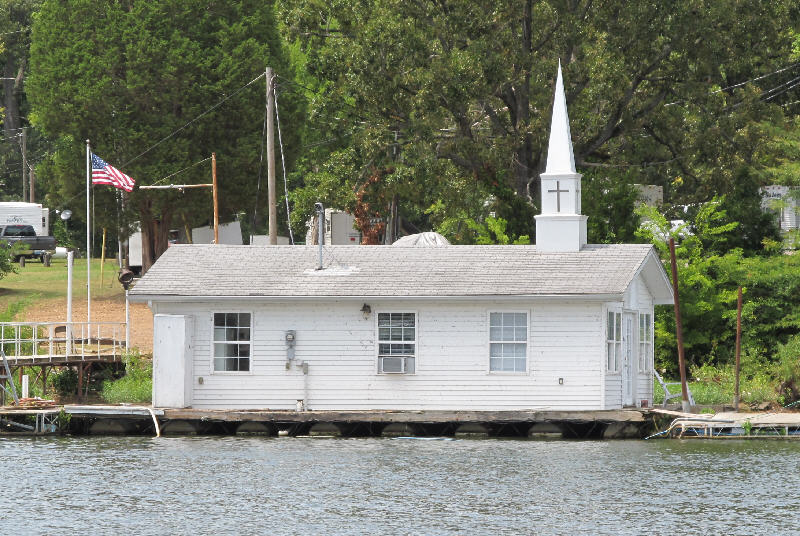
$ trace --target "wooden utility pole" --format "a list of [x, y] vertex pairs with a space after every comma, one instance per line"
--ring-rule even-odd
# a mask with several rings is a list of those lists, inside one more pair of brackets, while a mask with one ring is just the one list
[[687, 382], [684, 354], [684, 350], [680, 309], [676, 258], [674, 238], [670, 237], [669, 242], [671, 268], [674, 292], [674, 309], [676, 321], [676, 332], [678, 349], [679, 369], [681, 381], [682, 403], [682, 409], [685, 413], [690, 411]]
[[32, 166], [29, 173], [29, 186], [30, 190], [29, 195], [29, 201], [34, 204], [35, 200], [35, 174]]
[[214, 229], [214, 243], [219, 245], [219, 238], [218, 229], [219, 223], [218, 200], [217, 172], [216, 161], [216, 153], [212, 152], [212, 184]]
[[28, 173], [27, 168], [26, 143], [26, 128], [22, 126], [21, 139], [22, 165], [22, 201], [25, 202], [28, 200], [27, 191], [27, 177]]
[[742, 300], [742, 287], [738, 286], [737, 307], [736, 341], [735, 352], [735, 382], [734, 405], [735, 411], [739, 411], [740, 393], [740, 366], [741, 344], [741, 328]]
[[277, 223], [276, 200], [275, 165], [274, 142], [274, 129], [273, 120], [275, 104], [274, 97], [274, 75], [272, 67], [266, 67], [266, 73], [267, 95], [267, 147], [268, 173], [268, 194], [269, 216], [269, 245], [277, 245]]

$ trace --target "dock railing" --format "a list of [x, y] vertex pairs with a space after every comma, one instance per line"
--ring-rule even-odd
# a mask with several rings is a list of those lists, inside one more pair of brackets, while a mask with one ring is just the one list
[[127, 348], [126, 333], [126, 324], [122, 322], [0, 322], [0, 346], [4, 351], [10, 365], [42, 365], [52, 362], [103, 361], [121, 361]]

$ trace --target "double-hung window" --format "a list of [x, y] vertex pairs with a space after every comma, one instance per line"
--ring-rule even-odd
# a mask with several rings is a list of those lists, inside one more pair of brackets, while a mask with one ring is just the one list
[[652, 366], [653, 349], [652, 336], [652, 317], [650, 313], [639, 313], [639, 372], [644, 373], [648, 372]]
[[610, 373], [615, 373], [620, 371], [620, 366], [622, 355], [622, 313], [608, 310], [607, 327], [607, 371]]
[[245, 372], [250, 371], [251, 339], [251, 313], [214, 313], [213, 344], [213, 372]]
[[526, 372], [526, 366], [528, 331], [527, 312], [490, 312], [490, 371], [505, 372]]
[[415, 369], [416, 347], [416, 313], [407, 313], [378, 313], [378, 372], [383, 373], [414, 373]]

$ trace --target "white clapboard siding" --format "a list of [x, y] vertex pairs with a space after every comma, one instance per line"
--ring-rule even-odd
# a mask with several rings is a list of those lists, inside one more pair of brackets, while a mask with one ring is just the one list
[[[527, 409], [600, 409], [602, 350], [603, 311], [601, 302], [443, 302], [408, 300], [394, 302], [369, 302], [373, 313], [365, 320], [360, 310], [361, 302], [335, 301], [223, 306], [207, 303], [158, 304], [158, 312], [193, 316], [195, 328], [192, 405], [199, 408], [253, 408], [294, 409], [298, 400], [304, 400], [308, 409], [445, 409], [500, 410]], [[380, 311], [414, 312], [418, 314], [416, 375], [377, 375], [376, 316]], [[252, 312], [251, 373], [218, 374], [212, 373], [212, 312]], [[527, 312], [529, 322], [528, 371], [523, 373], [489, 373], [489, 315], [491, 311]], [[286, 371], [285, 331], [296, 330], [295, 363], [308, 362], [308, 376], [295, 365]]]

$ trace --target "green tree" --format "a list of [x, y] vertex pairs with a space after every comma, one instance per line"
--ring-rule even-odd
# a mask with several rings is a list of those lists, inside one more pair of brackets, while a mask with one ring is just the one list
[[[379, 168], [387, 204], [399, 202], [405, 215], [420, 225], [435, 224], [426, 208], [443, 201], [439, 222], [460, 215], [479, 221], [492, 212], [507, 220], [511, 234], [533, 234], [539, 176], [545, 162], [553, 79], [559, 57], [564, 67], [577, 165], [582, 172], [590, 165], [609, 172], [590, 175], [619, 182], [662, 184], [672, 202], [705, 202], [717, 194], [730, 194], [740, 165], [755, 165], [760, 143], [752, 122], [781, 116], [779, 105], [794, 94], [790, 90], [773, 98], [763, 91], [796, 77], [791, 70], [756, 83], [744, 83], [755, 75], [782, 68], [795, 36], [790, 32], [798, 10], [792, 3], [757, 0], [700, 3], [556, 1], [442, 2], [382, 0], [359, 2], [303, 0], [278, 4], [285, 24], [303, 47], [307, 69], [319, 82], [312, 88], [311, 123], [334, 134], [331, 150], [308, 163], [301, 195], [352, 199], [370, 175], [366, 169]], [[470, 182], [486, 197], [464, 207], [462, 184]], [[596, 236], [619, 240], [630, 231], [595, 228]], [[610, 172], [621, 166], [635, 170], [635, 177]]]
[[[134, 0], [129, 2], [77, 0], [69, 3], [46, 0], [35, 20], [31, 50], [32, 70], [28, 85], [34, 123], [57, 142], [55, 150], [39, 172], [51, 185], [51, 197], [59, 202], [82, 198], [85, 139], [91, 139], [93, 151], [134, 178], [140, 186], [154, 183], [177, 171], [189, 168], [173, 180], [183, 183], [210, 183], [210, 164], [192, 166], [217, 152], [222, 217], [227, 219], [242, 212], [251, 213], [257, 186], [265, 101], [265, 78], [254, 80], [269, 65], [291, 80], [289, 61], [277, 30], [272, 3], [253, 0], [213, 3], [196, 0]], [[202, 189], [182, 192], [136, 190], [125, 199], [126, 211], [118, 215], [117, 191], [112, 188], [94, 188], [96, 226], [115, 229], [119, 217], [123, 222], [142, 221], [145, 269], [166, 247], [169, 228], [205, 224], [211, 220], [211, 193]], [[281, 120], [296, 127], [283, 129], [284, 144], [290, 148], [289, 165], [296, 151], [301, 114], [298, 98], [291, 94], [281, 97]], [[80, 205], [72, 207], [77, 216], [85, 218]], [[226, 97], [231, 97], [220, 106], [208, 111]]]
[[2, 78], [0, 85], [3, 89], [2, 112], [2, 142], [0, 142], [0, 169], [2, 173], [0, 180], [0, 201], [19, 201], [22, 197], [22, 128], [26, 127], [26, 154], [28, 163], [37, 163], [43, 150], [41, 139], [36, 130], [31, 129], [26, 117], [29, 111], [25, 91], [25, 81], [28, 73], [30, 37], [33, 16], [42, 0], [0, 0], [0, 70]]

